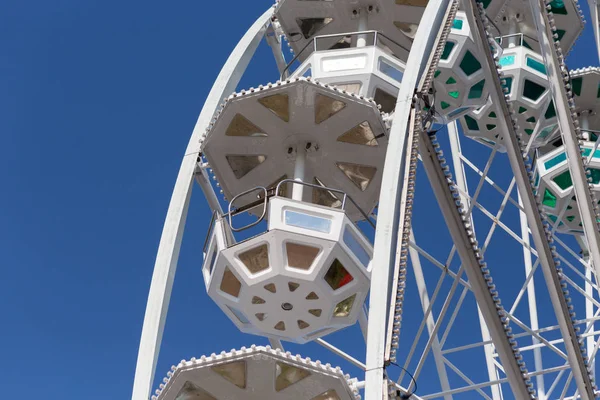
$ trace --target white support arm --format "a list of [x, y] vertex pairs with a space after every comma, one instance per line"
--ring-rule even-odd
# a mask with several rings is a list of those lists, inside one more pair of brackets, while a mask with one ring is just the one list
[[371, 281], [371, 287], [376, 289], [370, 291], [366, 366], [365, 400], [382, 400], [387, 394], [383, 389], [388, 387], [384, 382], [384, 358], [388, 307], [391, 291], [390, 284], [393, 280], [392, 275], [394, 268], [397, 245], [403, 173], [402, 169], [405, 161], [406, 140], [414, 92], [429, 63], [429, 55], [433, 52], [438, 33], [444, 23], [450, 0], [430, 0], [421, 19], [407, 62], [407, 66], [400, 89], [397, 101], [389, 139], [383, 173], [374, 246], [374, 256], [372, 262], [374, 266]]
[[273, 53], [278, 70], [281, 76], [285, 70], [287, 64], [282, 51], [282, 43], [281, 38], [277, 36], [277, 33], [272, 24], [268, 29], [266, 34], [266, 38], [267, 42], [271, 48]]
[[155, 263], [142, 330], [133, 388], [132, 400], [149, 400], [167, 313], [179, 254], [196, 167], [196, 161], [200, 148], [200, 139], [223, 98], [234, 91], [264, 35], [270, 21], [273, 9], [269, 8], [264, 14], [259, 17], [242, 38], [225, 63], [208, 96], [193, 131], [178, 174], [163, 229]]
[[[454, 176], [457, 185], [463, 193], [469, 193], [464, 167], [461, 158], [462, 153], [457, 121], [454, 121], [447, 125], [447, 126], [454, 170]], [[493, 344], [485, 344], [484, 351], [489, 380], [494, 381], [499, 379], [497, 368], [494, 363], [494, 348]], [[478, 304], [478, 315], [483, 342], [491, 341], [491, 337], [489, 331], [482, 314]], [[492, 400], [502, 400], [503, 397], [501, 385], [491, 385]], [[472, 211], [472, 207], [469, 197], [461, 193], [461, 198], [465, 207]], [[472, 229], [475, 235], [475, 227], [471, 212], [470, 214]]]
[[572, 178], [574, 191], [580, 211], [581, 220], [590, 252], [591, 261], [597, 276], [600, 277], [600, 238], [594, 204], [582, 159], [581, 152], [574, 122], [568, 102], [566, 90], [561, 73], [560, 63], [556, 56], [548, 31], [548, 27], [542, 13], [539, 0], [530, 0], [530, 4], [537, 30], [537, 36], [544, 61], [557, 116], [558, 123], [568, 162], [570, 174]]
[[524, 400], [532, 399], [523, 369], [524, 365], [520, 360], [520, 355], [514, 351], [513, 345], [504, 321], [504, 312], [498, 300], [491, 280], [482, 272], [477, 254], [479, 250], [467, 232], [462, 217], [457, 208], [456, 199], [448, 186], [447, 177], [437, 161], [437, 156], [432, 143], [427, 133], [423, 132], [420, 136], [420, 142], [419, 146], [423, 165], [451, 236], [468, 277], [474, 295], [490, 333], [515, 398]]

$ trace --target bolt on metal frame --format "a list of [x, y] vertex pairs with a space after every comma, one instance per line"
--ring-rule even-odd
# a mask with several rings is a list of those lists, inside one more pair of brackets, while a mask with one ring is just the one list
[[398, 96], [387, 149], [378, 208], [378, 222], [375, 235], [373, 263], [377, 267], [372, 270], [371, 287], [384, 288], [388, 290], [377, 290], [370, 293], [365, 383], [365, 400], [378, 400], [387, 398], [387, 385], [384, 381], [384, 373], [386, 346], [386, 335], [385, 328], [388, 318], [388, 306], [390, 299], [390, 283], [393, 279], [392, 274], [394, 270], [399, 225], [401, 191], [407, 189], [401, 179], [405, 162], [404, 151], [410, 138], [408, 133], [414, 93], [429, 66], [427, 56], [433, 52], [438, 32], [446, 21], [451, 4], [450, 0], [430, 0], [427, 5], [413, 43]]

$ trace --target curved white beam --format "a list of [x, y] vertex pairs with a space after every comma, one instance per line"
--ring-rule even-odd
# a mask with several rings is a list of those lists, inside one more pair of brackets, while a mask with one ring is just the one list
[[133, 388], [132, 400], [149, 400], [159, 352], [178, 259], [196, 167], [196, 161], [200, 148], [200, 139], [223, 98], [234, 91], [264, 35], [269, 24], [273, 8], [269, 8], [264, 14], [259, 17], [242, 38], [225, 63], [205, 102], [192, 134], [179, 171], [169, 206], [156, 258], [142, 330]]
[[375, 289], [370, 291], [367, 348], [366, 356], [365, 393], [365, 400], [380, 400], [384, 398], [384, 391], [388, 389], [384, 377], [386, 342], [386, 327], [388, 320], [388, 306], [391, 297], [393, 277], [397, 246], [398, 232], [403, 185], [406, 142], [410, 128], [413, 96], [417, 87], [430, 63], [429, 55], [433, 53], [438, 32], [444, 23], [451, 0], [431, 0], [426, 7], [413, 42], [400, 88], [395, 109], [395, 113], [390, 132], [383, 172], [380, 194], [372, 264], [377, 267], [373, 268], [370, 287]]

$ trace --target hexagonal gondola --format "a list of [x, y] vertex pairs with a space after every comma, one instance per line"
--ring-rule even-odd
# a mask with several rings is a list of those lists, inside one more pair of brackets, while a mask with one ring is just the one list
[[459, 11], [455, 18], [436, 71], [434, 75], [435, 97], [435, 106], [436, 114], [442, 117], [443, 122], [452, 121], [484, 105], [488, 97], [488, 91], [484, 76], [484, 72], [480, 61], [481, 53], [474, 41], [464, 12]]
[[[258, 186], [270, 188], [284, 178], [294, 178], [299, 156], [303, 161], [303, 181], [342, 190], [354, 199], [359, 207], [368, 213], [375, 207], [378, 198], [387, 142], [387, 129], [375, 102], [319, 84], [312, 80], [300, 77], [290, 81], [244, 92], [240, 95], [232, 95], [209, 128], [202, 144], [202, 150], [228, 199], [248, 189]], [[353, 220], [364, 219], [363, 215], [354, 208], [350, 208], [347, 215]], [[312, 190], [305, 190], [303, 200], [308, 201], [319, 194]]]
[[369, 288], [371, 266], [372, 246], [353, 222], [348, 219], [343, 210], [295, 201], [281, 197], [273, 197], [268, 202], [268, 226], [266, 232], [239, 243], [232, 242], [227, 233], [230, 227], [226, 218], [217, 219], [206, 253], [203, 274], [209, 295], [241, 331], [301, 343], [310, 341], [355, 323], [361, 310]]
[[[550, 219], [557, 224], [557, 230], [564, 233], [583, 234], [582, 224], [578, 207], [574, 194], [572, 179], [569, 170], [569, 164], [564, 146], [560, 145], [556, 148], [553, 146], [537, 159], [536, 183], [537, 189], [542, 199], [542, 203]], [[571, 71], [571, 83], [577, 112], [582, 130], [583, 135], [587, 140], [582, 142], [582, 154], [589, 168], [591, 181], [596, 197], [600, 198], [600, 150], [597, 149], [596, 144], [600, 129], [600, 118], [597, 111], [600, 105], [600, 68], [585, 68], [578, 70]]]
[[[505, 81], [504, 87], [508, 90], [509, 100], [513, 107], [521, 133], [525, 139], [531, 141], [530, 145], [535, 148], [545, 145], [553, 141], [560, 135], [554, 106], [544, 63], [541, 56], [523, 45], [505, 48], [499, 60]], [[498, 125], [498, 119], [499, 109], [489, 100], [484, 106], [464, 116], [460, 120], [465, 135], [489, 147], [496, 147], [500, 151], [504, 152], [503, 137], [504, 132], [500, 132]]]
[[359, 397], [355, 382], [338, 367], [332, 367], [319, 361], [314, 362], [306, 358], [266, 347], [252, 345], [249, 349], [244, 347], [238, 350], [203, 356], [199, 359], [193, 358], [189, 361], [182, 360], [177, 366], [173, 366], [151, 400], [216, 400], [233, 399], [256, 400], [294, 400], [298, 399], [315, 400], [355, 400]]
[[[573, 189], [573, 184], [569, 169], [569, 165], [564, 148], [562, 146], [539, 158], [537, 162], [538, 171], [535, 176], [537, 189], [542, 199], [543, 206], [552, 222], [558, 222], [557, 231], [565, 233], [583, 234], [582, 224], [579, 211]], [[591, 173], [591, 177], [596, 197], [600, 198], [600, 150], [594, 150], [594, 142], [583, 142], [583, 156], [589, 160], [588, 166]]]

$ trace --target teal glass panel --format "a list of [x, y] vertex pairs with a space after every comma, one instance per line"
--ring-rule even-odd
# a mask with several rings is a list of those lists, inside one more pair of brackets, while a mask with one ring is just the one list
[[594, 184], [599, 184], [600, 182], [600, 169], [590, 168], [590, 171], [593, 185]]
[[[584, 157], [589, 157], [589, 156], [591, 153], [591, 149], [587, 148], [584, 148], [582, 153]], [[595, 150], [594, 153], [593, 158], [600, 158], [600, 150]]]
[[477, 121], [473, 118], [468, 115], [465, 115], [464, 119], [469, 130], [478, 131], [479, 131], [479, 127]]
[[545, 128], [539, 133], [538, 137], [543, 139], [544, 138], [545, 138], [551, 134], [553, 132], [557, 125], [552, 125], [550, 126]]
[[573, 185], [572, 179], [569, 171], [568, 170], [554, 177], [553, 180], [562, 190], [565, 190], [569, 188]]
[[512, 77], [506, 77], [504, 78], [505, 84], [502, 86], [508, 89], [508, 92], [506, 93], [510, 94], [512, 89], [512, 85], [513, 79]]
[[554, 0], [550, 2], [551, 10], [554, 14], [556, 14], [567, 15], [568, 13], [565, 6], [563, 1], [561, 0]]
[[547, 74], [545, 66], [542, 62], [540, 62], [528, 56], [526, 58], [526, 62], [527, 66], [545, 75]]
[[549, 169], [565, 161], [566, 161], [566, 153], [565, 152], [561, 153], [560, 153], [544, 163], [544, 168]]
[[546, 88], [532, 81], [525, 79], [524, 82], [523, 95], [524, 97], [533, 101], [537, 101], [544, 93], [546, 90]]
[[500, 57], [499, 62], [500, 66], [504, 67], [507, 66], [513, 65], [515, 61], [515, 56], [513, 55], [508, 55]]

